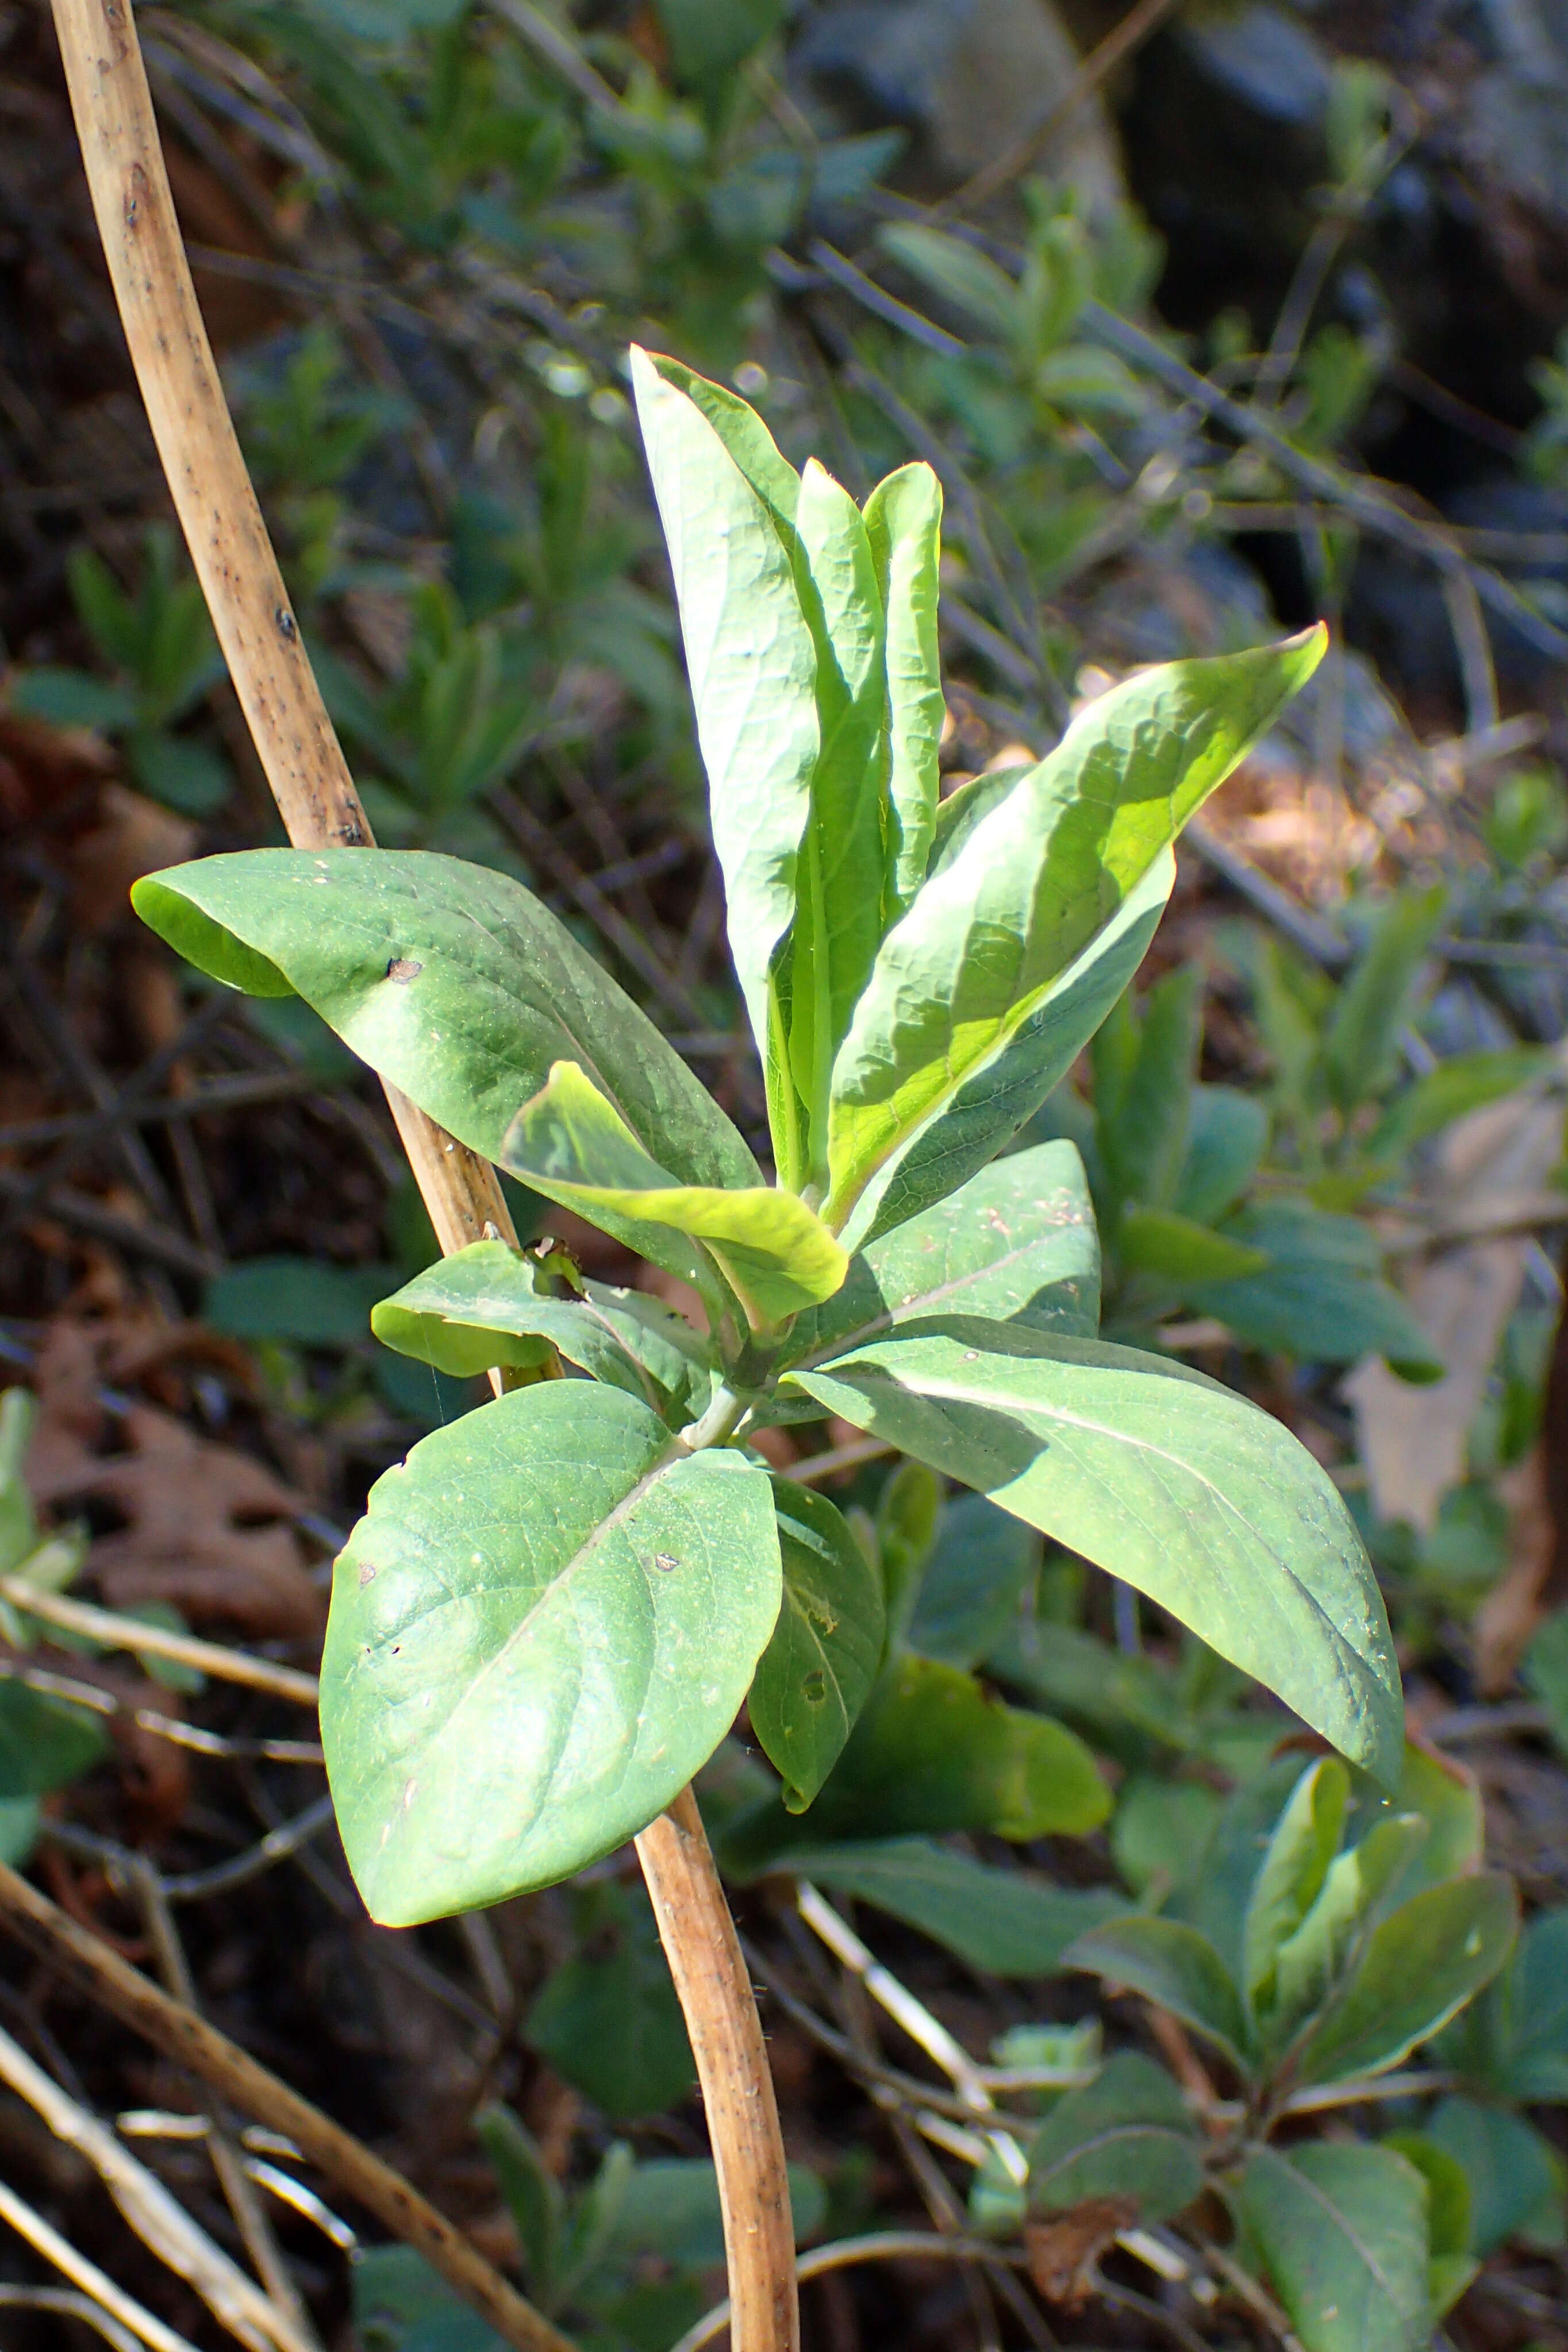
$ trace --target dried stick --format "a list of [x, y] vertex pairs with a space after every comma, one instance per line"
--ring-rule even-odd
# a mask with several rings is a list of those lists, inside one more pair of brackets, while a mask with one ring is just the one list
[[[98, 225], [135, 370], [173, 497], [236, 689], [291, 841], [298, 846], [372, 845], [372, 834], [312, 674], [238, 446], [190, 278], [128, 0], [53, 0], [53, 12]], [[786, 2170], [762, 2027], [716, 1869], [694, 1803], [685, 1799], [641, 1835], [638, 1851], [683, 2008], [709, 2116], [735, 2311], [734, 2352], [798, 2352], [798, 2317]], [[490, 1233], [515, 1237], [494, 1170], [389, 1087], [391, 1108], [442, 1249], [451, 1252]]]
[[259, 2288], [201, 2231], [161, 2181], [121, 2145], [111, 2131], [58, 2086], [4, 2031], [0, 2029], [0, 2080], [35, 2109], [57, 2137], [77, 2149], [96, 2169], [129, 2226], [152, 2252], [194, 2288], [222, 2325], [252, 2352], [300, 2352], [300, 2339]]
[[167, 1995], [100, 1937], [72, 1919], [19, 1874], [0, 1864], [0, 1924], [93, 2000], [109, 2009], [182, 2068], [196, 2075], [229, 2102], [294, 2143], [318, 2169], [426, 2258], [518, 2352], [574, 2352], [567, 2339], [518, 2294], [469, 2241], [399, 2174], [192, 2010]]
[[111, 1647], [169, 1659], [216, 1677], [254, 1687], [313, 1709], [318, 1702], [317, 1677], [274, 1662], [54, 1593], [32, 1583], [21, 1573], [0, 1575], [0, 1599], [28, 1616]]
[[132, 2336], [155, 2352], [196, 2352], [189, 2341], [132, 2298], [4, 2183], [0, 2181], [0, 2217], [39, 2253]]

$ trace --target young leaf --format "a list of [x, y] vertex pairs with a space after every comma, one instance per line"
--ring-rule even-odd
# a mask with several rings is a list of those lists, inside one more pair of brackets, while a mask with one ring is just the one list
[[1006, 1978], [1037, 1978], [1056, 1971], [1069, 1943], [1125, 1908], [1120, 1898], [1103, 1890], [1065, 1889], [1029, 1871], [984, 1864], [924, 1838], [889, 1839], [796, 1851], [789, 1859], [798, 1874], [861, 1900], [927, 1935], [977, 1969]]
[[791, 1335], [787, 1360], [813, 1363], [914, 1319], [957, 1312], [1092, 1337], [1099, 1325], [1100, 1253], [1093, 1213], [1079, 1156], [1071, 1143], [1055, 1141], [996, 1160], [951, 1194], [852, 1258], [843, 1286], [827, 1304], [799, 1318]]
[[886, 1608], [879, 1577], [833, 1502], [781, 1476], [772, 1479], [783, 1568], [783, 1601], [777, 1625], [758, 1665], [748, 1701], [752, 1729], [784, 1782], [784, 1806], [797, 1813], [811, 1804], [842, 1751], [870, 1689], [881, 1659]]
[[[816, 646], [801, 607], [791, 550], [749, 473], [767, 481], [770, 495], [783, 499], [795, 478], [753, 415], [721, 435], [692, 378], [633, 347], [633, 389], [675, 581], [700, 743], [709, 782], [712, 835], [726, 884], [729, 940], [757, 1045], [765, 1066], [782, 1181], [796, 1181], [801, 1143], [773, 978], [774, 961], [795, 914], [798, 856], [810, 815], [812, 778], [821, 746], [816, 695]], [[730, 445], [739, 436], [750, 461], [744, 471]]]
[[1433, 2035], [1502, 1968], [1518, 1928], [1519, 1902], [1512, 1880], [1502, 1873], [1486, 1873], [1431, 1887], [1399, 1906], [1373, 1930], [1350, 1979], [1301, 2052], [1298, 2065], [1302, 2081], [1328, 2083], [1389, 2069]]
[[1392, 2150], [1350, 2142], [1309, 2144], [1286, 2156], [1259, 2147], [1249, 2153], [1236, 2194], [1243, 2219], [1260, 2248], [1275, 2287], [1307, 2352], [1415, 2352], [1428, 2333], [1426, 2185], [1416, 2168]]
[[1303, 1773], [1275, 1828], [1249, 1895], [1243, 1928], [1243, 1994], [1250, 2014], [1269, 2007], [1279, 1948], [1299, 1927], [1317, 1899], [1339, 1846], [1349, 1792], [1349, 1775], [1336, 1759], [1321, 1758]]
[[940, 481], [928, 465], [911, 463], [879, 483], [866, 505], [864, 517], [885, 623], [885, 659], [890, 758], [889, 868], [885, 900], [887, 919], [897, 919], [911, 902], [925, 877], [938, 811], [938, 753], [946, 711], [942, 686], [937, 627], [942, 498]]
[[1398, 1035], [1409, 1016], [1410, 1003], [1426, 956], [1443, 919], [1447, 905], [1447, 888], [1440, 885], [1424, 892], [1404, 892], [1393, 898], [1380, 918], [1371, 941], [1341, 990], [1323, 1040], [1323, 1066], [1332, 1100], [1342, 1112], [1348, 1113], [1384, 1082], [1393, 1065]]
[[767, 1475], [731, 1450], [686, 1454], [647, 1407], [609, 1387], [552, 1381], [514, 1391], [426, 1439], [380, 1480], [338, 1563], [322, 1670], [322, 1733], [344, 1848], [373, 1916], [398, 1926], [485, 1904], [569, 1874], [645, 1826], [706, 1759], [732, 1720], [779, 1612], [781, 1567]]
[[1174, 857], [1163, 852], [1117, 914], [1064, 974], [1047, 990], [1037, 1008], [887, 1160], [868, 1181], [843, 1231], [847, 1247], [863, 1247], [958, 1189], [1003, 1149], [1058, 1086], [1131, 981], [1148, 948], [1174, 883]]
[[1247, 2056], [1249, 2041], [1247, 2021], [1236, 1986], [1213, 1944], [1194, 1927], [1163, 1917], [1135, 1915], [1115, 1920], [1079, 1937], [1062, 1956], [1062, 1966], [1094, 1972], [1109, 1983], [1131, 1988], [1174, 2015], [1221, 2049], [1243, 2074], [1249, 2072]]
[[544, 1363], [552, 1347], [590, 1375], [646, 1401], [662, 1415], [682, 1411], [689, 1420], [700, 1412], [712, 1381], [698, 1335], [680, 1318], [643, 1296], [589, 1283], [581, 1300], [558, 1297], [539, 1290], [535, 1262], [502, 1242], [486, 1240], [440, 1260], [371, 1311], [371, 1328], [382, 1343], [456, 1377], [468, 1377], [496, 1365], [530, 1369]]
[[1265, 2040], [1270, 2050], [1282, 2049], [1292, 2032], [1326, 2003], [1341, 1978], [1356, 1938], [1388, 1890], [1402, 1884], [1430, 1832], [1420, 1814], [1402, 1813], [1377, 1820], [1357, 1844], [1334, 1858], [1316, 1899], [1297, 1929], [1279, 1947]]
[[821, 743], [811, 788], [811, 814], [797, 863], [795, 919], [777, 984], [785, 1011], [792, 1072], [806, 1112], [811, 1181], [826, 1181], [828, 1087], [834, 1059], [884, 934], [885, 875], [886, 694], [881, 604], [867, 528], [852, 498], [813, 459], [802, 476], [795, 518], [799, 585], [805, 618], [816, 645], [816, 692]]
[[833, 1072], [830, 1220], [841, 1223], [871, 1176], [910, 1135], [954, 1095], [964, 1079], [1014, 1035], [1144, 877], [1157, 856], [1316, 667], [1325, 642], [1321, 629], [1277, 648], [1164, 666], [1116, 688], [1082, 711], [1054, 752], [1021, 782], [973, 831], [959, 856], [929, 883], [884, 942]]
[[559, 2265], [564, 2221], [564, 2202], [561, 2187], [525, 2126], [510, 2107], [498, 2104], [482, 2108], [474, 2118], [474, 2131], [489, 2159], [514, 2223], [522, 2251], [525, 2281], [537, 2299], [550, 2300]]
[[562, 2078], [584, 2093], [610, 2119], [619, 2121], [651, 2115], [681, 2103], [693, 2088], [695, 2072], [683, 2016], [647, 1902], [640, 1891], [610, 1885], [584, 1888], [574, 1897], [579, 1951], [549, 1976], [528, 2013], [524, 2037]]
[[543, 1088], [555, 1060], [575, 1060], [645, 1147], [684, 1184], [742, 1187], [758, 1185], [761, 1172], [738, 1132], [656, 1028], [554, 917], [510, 876], [432, 853], [262, 850], [213, 857], [142, 879], [132, 893], [137, 911], [156, 933], [211, 976], [255, 995], [300, 995], [362, 1058], [469, 1148], [496, 1160], [518, 1106]]
[[848, 1261], [841, 1246], [797, 1195], [762, 1185], [739, 1190], [683, 1186], [653, 1159], [576, 1063], [552, 1064], [547, 1086], [518, 1112], [501, 1148], [501, 1163], [536, 1191], [586, 1217], [653, 1262], [702, 1284], [704, 1267], [690, 1242], [700, 1243], [742, 1304], [753, 1328], [772, 1324], [833, 1295], [842, 1283]]
[[1164, 2070], [1140, 2053], [1123, 2051], [1112, 2055], [1094, 2084], [1064, 2095], [1046, 2117], [1029, 2151], [1028, 2203], [1033, 2211], [1063, 2210], [1091, 2198], [1131, 2197], [1145, 2222], [1167, 2220], [1191, 2203], [1203, 2188], [1203, 2168], [1198, 2144], [1177, 2085]]
[[1204, 974], [1198, 966], [1189, 965], [1169, 973], [1149, 992], [1136, 1034], [1136, 1049], [1121, 1084], [1114, 1084], [1099, 1049], [1110, 1034], [1110, 1024], [1100, 1033], [1095, 1053], [1097, 1130], [1103, 1164], [1115, 1199], [1161, 1211], [1170, 1208], [1187, 1150], [1193, 1094], [1202, 1038]]
[[831, 1411], [990, 1496], [1054, 1538], [1134, 1584], [1236, 1664], [1263, 1682], [1344, 1753], [1384, 1781], [1399, 1770], [1402, 1734], [1401, 1688], [1380, 1593], [1352, 1523], [1328, 1475], [1280, 1424], [1245, 1400], [1167, 1360], [1110, 1345], [957, 1317], [890, 1333], [793, 1379]]

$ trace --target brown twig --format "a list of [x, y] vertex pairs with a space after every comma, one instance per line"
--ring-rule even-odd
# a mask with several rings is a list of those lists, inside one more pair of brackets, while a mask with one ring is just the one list
[[995, 194], [1039, 156], [1055, 134], [1120, 66], [1157, 30], [1180, 0], [1140, 0], [1081, 63], [1065, 91], [1054, 100], [1043, 119], [931, 210], [933, 219], [977, 206]]
[[17, 1874], [0, 1864], [0, 1920], [36, 1954], [140, 2033], [168, 2057], [220, 2093], [233, 2105], [289, 2138], [320, 2170], [421, 2254], [520, 2352], [573, 2352], [569, 2341], [515, 2292], [464, 2234], [442, 2216], [410, 2183], [195, 2012], [173, 2000], [99, 1937], [69, 1917]]
[[[155, 441], [229, 673], [291, 841], [300, 847], [373, 846], [372, 835], [310, 667], [227, 410], [181, 240], [129, 0], [53, 0], [54, 16], [98, 224], [123, 326]], [[797, 2352], [798, 2319], [787, 2176], [762, 2028], [718, 1874], [693, 1801], [687, 1795], [638, 1839], [638, 1849], [683, 2009], [708, 2111], [735, 2309], [735, 2352]], [[388, 1099], [439, 1243], [448, 1253], [490, 1234], [515, 1238], [495, 1171], [389, 1087]], [[514, 2295], [510, 2317], [545, 2328]]]

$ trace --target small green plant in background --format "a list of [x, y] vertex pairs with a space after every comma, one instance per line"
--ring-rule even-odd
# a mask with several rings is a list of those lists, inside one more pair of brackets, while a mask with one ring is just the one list
[[[1376, 1582], [1332, 1484], [1280, 1425], [1214, 1382], [1094, 1337], [1080, 1262], [1063, 1284], [1051, 1259], [1059, 1210], [1024, 1156], [988, 1165], [1049, 1093], [1128, 984], [1172, 886], [1171, 838], [1317, 664], [1322, 637], [1151, 671], [1093, 703], [1050, 755], [993, 804], [938, 824], [937, 493], [928, 468], [904, 467], [858, 508], [818, 465], [796, 475], [745, 403], [676, 364], [634, 354], [634, 380], [675, 574], [737, 971], [764, 1073], [776, 1183], [655, 1029], [521, 884], [431, 855], [258, 853], [209, 860], [137, 885], [142, 916], [213, 976], [263, 994], [300, 993], [369, 1062], [460, 1139], [696, 1290], [708, 1329], [592, 1296], [565, 1265], [483, 1243], [429, 1272], [398, 1303], [426, 1359], [454, 1371], [506, 1364], [521, 1386], [424, 1441], [380, 1482], [338, 1565], [323, 1671], [322, 1723], [344, 1843], [374, 1914], [405, 1923], [564, 1877], [641, 1829], [712, 1754], [744, 1700], [792, 1808], [807, 1808], [851, 1738], [882, 1662], [888, 1590], [835, 1505], [769, 1473], [745, 1441], [771, 1419], [835, 1412], [1143, 1590], [1373, 1773], [1397, 1773], [1401, 1694]], [[588, 1379], [542, 1379], [563, 1360]]]
[[[723, 2266], [723, 2247], [717, 2179], [710, 2160], [638, 2159], [625, 2141], [611, 2141], [593, 2179], [578, 2189], [563, 2189], [519, 2117], [498, 2105], [480, 2113], [476, 2126], [516, 2228], [526, 2288], [536, 2307], [570, 2328], [584, 2352], [664, 2352], [707, 2308], [711, 2276]], [[354, 2313], [367, 2352], [493, 2352], [499, 2341], [410, 2248], [372, 2250], [355, 2265]], [[788, 2176], [798, 2244], [820, 2233], [826, 2203], [822, 2182], [805, 2167], [791, 2164]]]
[[11, 707], [59, 725], [94, 727], [122, 746], [130, 772], [142, 792], [186, 815], [209, 815], [226, 800], [233, 781], [226, 758], [205, 738], [174, 731], [225, 674], [203, 596], [166, 525], [150, 525], [144, 534], [137, 593], [129, 594], [92, 549], [79, 545], [67, 562], [69, 583], [79, 622], [111, 677], [65, 667], [42, 666], [13, 673], [6, 692]]
[[1273, 936], [1239, 924], [1222, 933], [1222, 952], [1247, 992], [1273, 1075], [1261, 1095], [1200, 1081], [1205, 975], [1194, 966], [1170, 972], [1136, 1005], [1129, 994], [1114, 1008], [1090, 1045], [1091, 1097], [1065, 1083], [1029, 1130], [1069, 1136], [1085, 1158], [1107, 1261], [1106, 1324], [1115, 1337], [1144, 1338], [1177, 1310], [1217, 1318], [1241, 1346], [1320, 1364], [1349, 1364], [1380, 1353], [1409, 1380], [1435, 1380], [1444, 1369], [1404, 1300], [1387, 1281], [1374, 1226], [1353, 1212], [1400, 1200], [1422, 1154], [1458, 1118], [1550, 1074], [1552, 1050], [1525, 1046], [1461, 1053], [1415, 1074], [1401, 1047], [1417, 1011], [1422, 966], [1447, 909], [1443, 892], [1404, 894], [1380, 908], [1348, 973], [1337, 983]]
[[[0, 1601], [0, 1633], [12, 1654], [0, 1685], [0, 1859], [16, 1864], [30, 1852], [37, 1834], [41, 1800], [73, 1781], [108, 1753], [108, 1742], [95, 1716], [23, 1680], [26, 1654], [38, 1640], [38, 1622]], [[39, 1528], [25, 1475], [26, 1454], [37, 1413], [31, 1392], [14, 1386], [0, 1392], [0, 1574], [20, 1577], [43, 1592], [62, 1592], [75, 1580], [86, 1554], [86, 1535], [75, 1529], [47, 1533]]]

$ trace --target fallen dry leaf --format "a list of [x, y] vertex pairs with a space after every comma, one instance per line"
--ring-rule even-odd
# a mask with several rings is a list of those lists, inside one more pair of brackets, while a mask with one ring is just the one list
[[1024, 2224], [1024, 2239], [1031, 2280], [1046, 2301], [1075, 2309], [1095, 2293], [1093, 2273], [1100, 2257], [1137, 2218], [1138, 2201], [1130, 2196], [1089, 2199], [1047, 2220], [1031, 2219]]
[[157, 1599], [172, 1603], [195, 1625], [221, 1623], [251, 1638], [310, 1639], [321, 1632], [324, 1601], [306, 1569], [292, 1521], [301, 1499], [251, 1455], [192, 1433], [179, 1419], [152, 1405], [135, 1402], [122, 1414], [110, 1415], [99, 1397], [115, 1336], [113, 1328], [61, 1318], [51, 1327], [38, 1353], [36, 1373], [40, 1409], [27, 1463], [28, 1482], [39, 1505], [63, 1514], [94, 1505], [113, 1512], [123, 1524], [92, 1541], [87, 1563], [110, 1607], [126, 1608]]
[[[1378, 1516], [1430, 1533], [1444, 1495], [1466, 1475], [1468, 1442], [1505, 1326], [1519, 1302], [1530, 1243], [1524, 1233], [1461, 1242], [1413, 1262], [1403, 1288], [1415, 1318], [1449, 1370], [1434, 1386], [1415, 1387], [1398, 1380], [1379, 1359], [1361, 1363], [1342, 1386], [1354, 1412], [1359, 1446]], [[1557, 1094], [1532, 1089], [1480, 1108], [1455, 1123], [1445, 1135], [1420, 1187], [1421, 1211], [1426, 1231], [1450, 1232], [1481, 1217], [1501, 1223], [1510, 1202], [1539, 1202], [1563, 1155], [1563, 1110]]]
[[1526, 1648], [1547, 1612], [1546, 1590], [1557, 1546], [1557, 1533], [1548, 1504], [1544, 1447], [1540, 1445], [1496, 1481], [1496, 1488], [1509, 1513], [1510, 1566], [1481, 1602], [1474, 1622], [1477, 1682], [1483, 1696], [1497, 1696], [1509, 1690]]
[[72, 918], [79, 929], [90, 934], [105, 929], [125, 915], [130, 887], [144, 875], [191, 857], [198, 836], [196, 826], [119, 782], [103, 784], [99, 797], [99, 823], [75, 844], [70, 857]]

